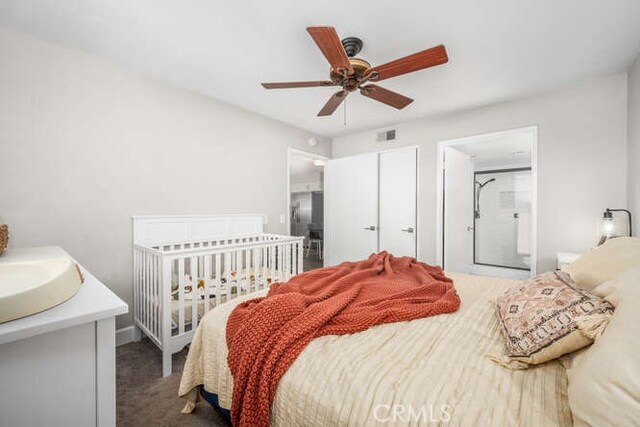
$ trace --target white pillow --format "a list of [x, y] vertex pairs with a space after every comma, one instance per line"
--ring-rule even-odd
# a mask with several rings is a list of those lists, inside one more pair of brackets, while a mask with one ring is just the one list
[[577, 356], [568, 372], [568, 398], [575, 426], [626, 426], [637, 425], [640, 420], [640, 267], [624, 272], [614, 279], [595, 288], [593, 293], [606, 299], [614, 305], [616, 309], [605, 331], [588, 350]]
[[585, 254], [564, 269], [578, 285], [588, 291], [630, 269], [640, 266], [640, 238], [630, 237], [621, 237], [608, 240], [602, 245]]
[[596, 287], [592, 291], [593, 294], [602, 298], [610, 302], [616, 308], [624, 298], [632, 299], [637, 297], [640, 292], [640, 266], [626, 271], [620, 274], [616, 277]]

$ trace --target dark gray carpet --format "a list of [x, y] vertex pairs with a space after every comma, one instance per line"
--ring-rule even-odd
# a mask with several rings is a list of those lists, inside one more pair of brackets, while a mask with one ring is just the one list
[[186, 349], [173, 356], [173, 374], [166, 378], [162, 378], [162, 371], [161, 352], [150, 340], [144, 339], [139, 342], [134, 342], [118, 347], [116, 351], [117, 403], [117, 426], [227, 426], [226, 421], [207, 403], [202, 400], [192, 414], [180, 414], [185, 402], [177, 396], [182, 369], [187, 353]]

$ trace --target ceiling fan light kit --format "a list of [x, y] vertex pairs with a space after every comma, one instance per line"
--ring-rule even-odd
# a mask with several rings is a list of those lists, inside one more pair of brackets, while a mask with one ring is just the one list
[[362, 40], [356, 37], [348, 37], [340, 41], [335, 28], [328, 26], [306, 28], [308, 32], [331, 66], [328, 81], [312, 81], [269, 83], [261, 83], [265, 89], [277, 89], [315, 87], [342, 87], [339, 91], [335, 92], [319, 112], [317, 116], [330, 116], [342, 103], [348, 94], [359, 90], [362, 95], [401, 110], [414, 100], [407, 97], [371, 83], [432, 67], [449, 62], [445, 47], [441, 45], [401, 58], [379, 66], [372, 67], [370, 63], [363, 59], [354, 57], [361, 51], [363, 44]]

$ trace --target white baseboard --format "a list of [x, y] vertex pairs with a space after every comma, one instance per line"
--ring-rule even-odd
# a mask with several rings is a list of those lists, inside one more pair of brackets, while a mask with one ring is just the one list
[[136, 341], [135, 329], [133, 325], [127, 327], [116, 330], [116, 346], [120, 346], [131, 342]]

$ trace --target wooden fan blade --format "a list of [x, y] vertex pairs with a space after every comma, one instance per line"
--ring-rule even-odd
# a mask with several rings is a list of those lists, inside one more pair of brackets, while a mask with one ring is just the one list
[[334, 27], [325, 26], [323, 27], [308, 27], [307, 30], [334, 70], [339, 73], [344, 69], [350, 76], [354, 71], [350, 63], [347, 55]]
[[318, 114], [318, 116], [328, 116], [332, 114], [344, 100], [349, 93], [346, 91], [342, 90], [335, 93], [334, 94], [323, 107]]
[[414, 101], [412, 99], [397, 93], [373, 84], [368, 84], [370, 85], [363, 86], [360, 91], [362, 95], [373, 99], [398, 109], [402, 109]]
[[443, 64], [448, 62], [448, 56], [444, 45], [440, 45], [405, 57], [404, 57], [382, 65], [374, 67], [368, 70], [367, 75], [371, 76], [370, 81], [378, 81], [417, 71], [423, 69]]
[[302, 81], [300, 82], [286, 82], [266, 83], [262, 83], [262, 86], [267, 89], [278, 89], [295, 88], [316, 87], [320, 87], [337, 86], [338, 84], [331, 81]]

